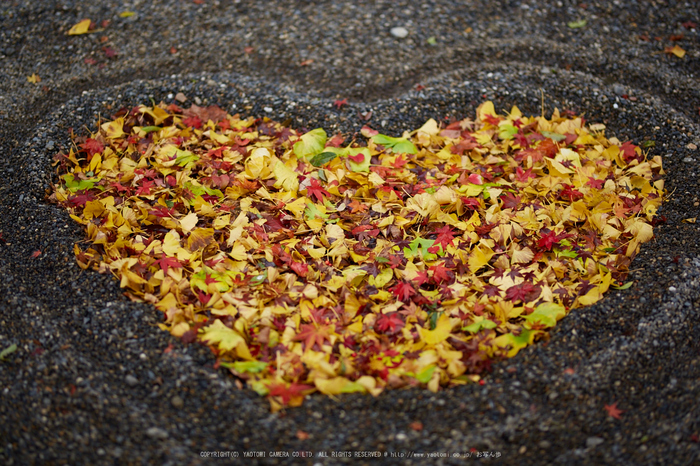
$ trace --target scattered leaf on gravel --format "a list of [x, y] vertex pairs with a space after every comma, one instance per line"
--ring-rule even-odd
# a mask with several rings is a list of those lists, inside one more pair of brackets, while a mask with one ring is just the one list
[[359, 392], [376, 395], [387, 388], [422, 385], [435, 392], [442, 386], [477, 382], [494, 361], [509, 357], [538, 340], [572, 309], [598, 302], [613, 283], [623, 282], [639, 246], [653, 238], [652, 222], [664, 196], [661, 157], [650, 157], [634, 144], [604, 137], [604, 125], [586, 127], [579, 116], [526, 117], [514, 106], [508, 115], [498, 114], [490, 101], [477, 108], [477, 118], [442, 125], [431, 119], [419, 129], [396, 137], [363, 127], [367, 139], [344, 145], [342, 135], [328, 139], [323, 128], [301, 133], [266, 118], [233, 117], [217, 107], [139, 106], [99, 125], [89, 137], [74, 137], [74, 147], [54, 157], [61, 177], [53, 195], [85, 229], [91, 244], [74, 248], [79, 265], [115, 275], [132, 299], [152, 303], [164, 316], [162, 327], [187, 342], [198, 340], [209, 344], [221, 365], [270, 401], [273, 409], [299, 405], [307, 394], [317, 391], [330, 395]]
[[617, 402], [616, 402], [609, 405], [604, 405], [604, 409], [607, 411], [608, 415], [616, 419], [621, 419], [621, 415], [624, 411], [617, 408]]
[[676, 44], [672, 47], [665, 47], [664, 52], [668, 54], [672, 54], [678, 57], [678, 58], [682, 58], [686, 55], [686, 51]]
[[0, 361], [4, 361], [10, 354], [14, 353], [17, 349], [18, 348], [16, 344], [11, 345], [0, 352]]
[[27, 77], [27, 81], [35, 84], [40, 82], [41, 80], [40, 76], [36, 75], [38, 74], [33, 73], [33, 74]]
[[74, 25], [68, 32], [68, 35], [77, 35], [84, 34], [88, 33], [92, 22], [90, 19], [85, 19]]
[[574, 21], [567, 23], [568, 28], [575, 29], [582, 28], [587, 25], [587, 20], [583, 19], [582, 20]]

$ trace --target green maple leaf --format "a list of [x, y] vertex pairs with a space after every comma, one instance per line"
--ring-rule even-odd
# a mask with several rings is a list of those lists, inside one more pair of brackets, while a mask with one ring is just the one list
[[425, 260], [431, 261], [437, 259], [437, 255], [429, 252], [428, 249], [434, 245], [435, 241], [434, 239], [426, 239], [417, 237], [409, 243], [409, 247], [404, 247], [404, 257], [409, 258], [415, 257], [419, 255]]

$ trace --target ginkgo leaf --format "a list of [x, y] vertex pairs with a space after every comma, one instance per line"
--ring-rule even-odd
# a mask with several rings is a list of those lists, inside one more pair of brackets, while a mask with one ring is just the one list
[[301, 136], [300, 140], [294, 144], [293, 152], [299, 158], [310, 160], [315, 156], [323, 152], [327, 139], [327, 134], [321, 127], [308, 132]]
[[276, 179], [274, 186], [289, 191], [296, 192], [299, 186], [299, 181], [296, 173], [279, 160], [274, 166], [273, 173]]
[[91, 19], [84, 19], [70, 28], [67, 35], [78, 35], [88, 33], [91, 23]]
[[544, 303], [540, 305], [529, 315], [525, 316], [525, 320], [530, 323], [540, 323], [547, 327], [551, 327], [555, 326], [557, 321], [566, 315], [566, 311], [563, 305], [550, 302], [551, 303]]
[[196, 213], [192, 212], [187, 215], [179, 220], [181, 228], [183, 232], [188, 233], [198, 224], [199, 218]]
[[435, 345], [447, 339], [452, 331], [452, 324], [449, 317], [443, 313], [440, 317], [434, 330], [429, 330], [419, 327], [418, 330], [422, 340], [429, 345]]

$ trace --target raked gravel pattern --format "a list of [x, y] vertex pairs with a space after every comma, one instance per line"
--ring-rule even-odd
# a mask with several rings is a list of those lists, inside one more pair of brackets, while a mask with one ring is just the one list
[[[234, 461], [201, 456], [210, 451], [265, 452], [265, 456], [244, 460], [252, 464], [394, 464], [399, 454], [409, 464], [695, 464], [700, 461], [700, 255], [697, 224], [686, 220], [699, 217], [700, 132], [699, 31], [682, 25], [700, 19], [693, 2], [589, 2], [585, 8], [574, 2], [427, 2], [423, 4], [384, 2], [143, 2], [3, 2], [0, 6], [0, 309], [0, 350], [18, 344], [18, 350], [0, 363], [0, 460], [6, 464], [204, 464]], [[69, 145], [68, 128], [83, 132], [122, 106], [172, 99], [179, 92], [198, 105], [218, 104], [228, 111], [288, 120], [297, 128], [323, 127], [329, 132], [357, 133], [371, 110], [370, 125], [392, 136], [422, 124], [427, 118], [468, 117], [485, 98], [506, 110], [516, 103], [527, 114], [549, 113], [556, 107], [585, 114], [589, 122], [606, 124], [608, 136], [655, 143], [650, 152], [663, 156], [669, 198], [660, 211], [665, 218], [633, 263], [632, 288], [613, 292], [597, 305], [573, 311], [540, 343], [497, 365], [485, 382], [432, 393], [426, 390], [389, 391], [379, 396], [310, 397], [302, 407], [271, 414], [267, 402], [214, 366], [214, 356], [201, 345], [185, 345], [156, 327], [161, 315], [150, 306], [127, 301], [113, 278], [78, 268], [71, 247], [84, 236], [64, 211], [44, 200], [53, 175], [51, 156]], [[104, 32], [70, 38], [63, 33], [84, 17], [112, 20]], [[662, 53], [672, 34], [688, 52], [684, 60]], [[380, 457], [332, 458], [332, 452], [376, 452]], [[271, 458], [271, 452], [312, 452], [313, 458]], [[619, 420], [610, 417], [604, 407], [615, 403], [623, 412]], [[586, 19], [585, 27], [571, 30], [566, 23]], [[119, 51], [115, 58], [106, 58], [103, 46]], [[332, 103], [346, 97], [350, 103], [339, 110]], [[42, 77], [40, 84], [26, 82], [33, 72]], [[448, 457], [428, 458], [415, 455], [433, 452]], [[129, 10], [136, 14], [122, 19], [117, 14]]]

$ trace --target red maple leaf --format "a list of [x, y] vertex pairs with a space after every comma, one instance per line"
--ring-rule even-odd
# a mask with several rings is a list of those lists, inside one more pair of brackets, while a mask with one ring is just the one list
[[149, 212], [152, 215], [163, 218], [168, 217], [174, 216], [175, 214], [175, 209], [173, 208], [168, 209], [168, 208], [162, 205], [158, 204]]
[[323, 202], [324, 196], [330, 196], [330, 193], [323, 188], [318, 182], [315, 178], [311, 178], [310, 184], [307, 188], [307, 191], [310, 197], [315, 197], [318, 202]]
[[334, 330], [334, 324], [327, 325], [301, 324], [299, 333], [293, 337], [294, 341], [303, 341], [305, 349], [310, 349], [317, 343], [319, 348], [323, 345], [324, 341], [329, 340], [331, 334]]
[[353, 199], [347, 206], [351, 208], [351, 213], [363, 212], [369, 209], [369, 208], [370, 207], [365, 204], [360, 203], [357, 199]]
[[403, 167], [407, 162], [407, 161], [402, 153], [392, 162], [392, 166], [396, 169], [399, 169]]
[[418, 271], [415, 278], [412, 281], [419, 287], [425, 283], [427, 283], [430, 279], [428, 276], [427, 271]]
[[535, 300], [540, 295], [541, 291], [541, 287], [538, 285], [534, 285], [529, 282], [522, 282], [524, 283], [510, 287], [506, 292], [506, 299], [513, 301], [519, 300], [523, 302], [530, 302]]
[[640, 163], [643, 159], [643, 155], [638, 155], [635, 150], [637, 147], [629, 141], [623, 143], [620, 147], [620, 151], [622, 152], [622, 157], [625, 162], [629, 163], [633, 160], [637, 159]]
[[537, 175], [532, 172], [532, 168], [525, 171], [521, 168], [517, 166], [515, 175], [515, 179], [519, 182], [527, 183], [530, 177], [531, 178], [537, 178]]
[[402, 265], [403, 262], [401, 258], [398, 254], [393, 254], [389, 256], [388, 255], [389, 264], [390, 268], [394, 269], [399, 266]]
[[196, 129], [200, 129], [202, 126], [202, 121], [199, 117], [195, 116], [191, 116], [185, 119], [181, 122], [186, 126], [190, 127], [194, 127]]
[[88, 153], [88, 159], [91, 159], [94, 154], [101, 153], [104, 149], [104, 145], [100, 142], [93, 138], [89, 138], [84, 143], [79, 146]]
[[168, 269], [172, 267], [173, 268], [182, 268], [181, 264], [177, 258], [164, 255], [159, 259], [154, 262], [159, 265], [163, 270], [167, 276]]
[[107, 58], [113, 58], [117, 56], [118, 54], [118, 52], [114, 49], [110, 47], [106, 47], [106, 46], [102, 48], [102, 49], [104, 53]]
[[483, 120], [487, 123], [497, 126], [501, 120], [499, 117], [492, 115], [484, 115]]
[[549, 231], [544, 233], [543, 233], [541, 237], [538, 241], [538, 247], [543, 249], [547, 251], [551, 250], [553, 246], [559, 243], [559, 241], [569, 236], [562, 233], [558, 235], [553, 231]]
[[503, 209], [512, 209], [517, 208], [521, 201], [521, 197], [516, 195], [512, 193], [504, 193], [500, 198], [503, 202]]
[[41, 256], [41, 251], [39, 250], [37, 250], [33, 252], [31, 256], [33, 258], [37, 258], [40, 254]]
[[604, 186], [605, 180], [600, 180], [590, 177], [589, 176], [587, 183], [586, 182], [587, 185], [592, 187], [595, 189], [600, 189]]
[[138, 188], [135, 193], [137, 195], [150, 195], [151, 193], [151, 189], [154, 185], [154, 181], [150, 180], [144, 180], [140, 186]]
[[389, 334], [394, 334], [401, 330], [405, 325], [404, 321], [400, 317], [397, 313], [393, 312], [388, 314], [382, 314], [376, 321], [374, 325], [375, 329], [382, 333]]
[[74, 196], [70, 196], [66, 202], [72, 207], [81, 206], [85, 206], [86, 202], [94, 200], [94, 195], [90, 192], [86, 190], [78, 191], [78, 194]]
[[446, 283], [451, 282], [454, 276], [453, 272], [447, 268], [441, 263], [428, 268], [433, 272], [433, 280], [437, 283]]
[[404, 302], [408, 302], [411, 296], [415, 295], [416, 292], [411, 284], [403, 281], [398, 283], [389, 289], [397, 298]]
[[582, 193], [576, 189], [571, 185], [567, 184], [563, 184], [564, 188], [559, 194], [562, 199], [568, 199], [570, 203], [575, 201], [584, 197]]
[[290, 400], [294, 398], [302, 398], [306, 395], [303, 392], [314, 389], [314, 386], [292, 383], [288, 386], [280, 383], [273, 383], [268, 386], [270, 396], [282, 397], [282, 403], [286, 405], [289, 404]]
[[335, 100], [333, 105], [337, 108], [340, 109], [345, 105], [347, 105], [347, 99], [343, 98], [345, 99], [339, 100]]
[[604, 409], [608, 412], [608, 415], [616, 419], [620, 419], [621, 415], [624, 411], [617, 408], [617, 402], [616, 402], [609, 405], [604, 405]]
[[452, 229], [448, 225], [444, 225], [444, 226], [436, 230], [437, 236], [434, 245], [441, 245], [444, 251], [448, 245], [453, 245], [454, 235]]

